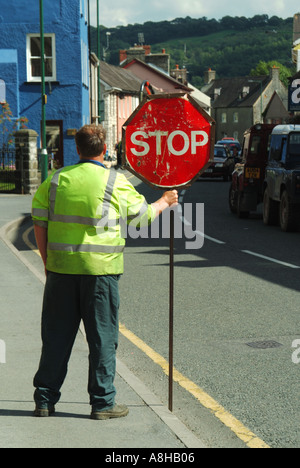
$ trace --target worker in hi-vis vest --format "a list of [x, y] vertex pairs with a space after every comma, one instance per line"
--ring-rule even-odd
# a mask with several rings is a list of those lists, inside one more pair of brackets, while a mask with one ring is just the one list
[[78, 164], [57, 170], [39, 188], [33, 200], [32, 213], [37, 244], [45, 266], [47, 278], [45, 287], [42, 317], [42, 353], [39, 368], [34, 380], [35, 415], [41, 417], [53, 415], [60, 396], [60, 390], [66, 376], [68, 363], [81, 320], [84, 324], [89, 350], [89, 376], [88, 389], [91, 407], [91, 418], [97, 420], [122, 417], [128, 415], [128, 408], [115, 402], [116, 390], [114, 384], [116, 365], [116, 352], [118, 344], [119, 279], [123, 272], [123, 253], [126, 239], [122, 235], [122, 222], [132, 223], [136, 226], [148, 225], [165, 209], [178, 203], [178, 194], [176, 190], [168, 191], [155, 203], [148, 205], [144, 197], [118, 171], [105, 169], [103, 162], [106, 151], [105, 132], [102, 126], [86, 125], [77, 132], [75, 139], [80, 160]]

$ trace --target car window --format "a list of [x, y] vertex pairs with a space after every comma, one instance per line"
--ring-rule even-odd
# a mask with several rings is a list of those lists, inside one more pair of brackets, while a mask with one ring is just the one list
[[224, 158], [228, 157], [227, 156], [225, 148], [215, 147], [214, 150], [214, 155], [217, 157]]
[[261, 141], [261, 136], [257, 135], [254, 135], [251, 142], [250, 154], [259, 154], [260, 147]]
[[283, 136], [281, 135], [273, 135], [272, 138], [271, 142], [270, 157], [271, 160], [279, 161], [281, 160], [282, 150], [282, 140]]
[[300, 133], [294, 133], [290, 135], [290, 139], [289, 150], [290, 155], [295, 155], [300, 156]]

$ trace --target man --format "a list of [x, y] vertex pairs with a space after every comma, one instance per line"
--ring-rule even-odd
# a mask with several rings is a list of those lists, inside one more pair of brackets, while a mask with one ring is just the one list
[[42, 319], [42, 354], [38, 371], [34, 379], [36, 408], [35, 416], [44, 417], [54, 414], [56, 404], [60, 398], [60, 390], [66, 376], [68, 363], [81, 320], [84, 324], [89, 350], [89, 375], [88, 390], [92, 407], [91, 418], [98, 420], [122, 417], [128, 415], [128, 407], [115, 404], [116, 391], [114, 385], [118, 339], [118, 321], [119, 301], [118, 280], [123, 271], [123, 251], [126, 243], [121, 231], [122, 219], [139, 226], [151, 223], [162, 211], [178, 202], [178, 191], [167, 191], [156, 203], [149, 205], [124, 176], [106, 169], [103, 162], [106, 151], [104, 128], [89, 124], [78, 131], [75, 140], [80, 162], [74, 166], [62, 168], [49, 177], [39, 188], [33, 200], [32, 216], [37, 244], [44, 263], [47, 277], [44, 296]]

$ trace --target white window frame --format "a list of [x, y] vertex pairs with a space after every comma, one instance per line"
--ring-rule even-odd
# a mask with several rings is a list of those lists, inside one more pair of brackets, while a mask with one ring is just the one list
[[[31, 55], [31, 38], [36, 37], [40, 38], [40, 34], [28, 34], [27, 37], [26, 51], [27, 57], [27, 82], [36, 82], [41, 83], [41, 77], [32, 76], [31, 59], [36, 58], [41, 58], [37, 57]], [[47, 58], [51, 58], [53, 67], [52, 70], [52, 77], [45, 76], [45, 81], [50, 82], [57, 81], [56, 74], [56, 42], [54, 33], [43, 34], [45, 38], [51, 38], [52, 46], [52, 56]]]
[[221, 116], [221, 120], [222, 124], [226, 124], [227, 122], [227, 114], [226, 112], [222, 112]]
[[88, 52], [88, 47], [86, 43], [82, 40], [81, 40], [82, 60], [82, 84], [88, 88], [89, 88], [89, 73]]
[[5, 103], [6, 101], [6, 84], [4, 80], [0, 79], [0, 103]]
[[86, 25], [88, 22], [88, 1], [86, 0], [84, 0], [84, 14]]

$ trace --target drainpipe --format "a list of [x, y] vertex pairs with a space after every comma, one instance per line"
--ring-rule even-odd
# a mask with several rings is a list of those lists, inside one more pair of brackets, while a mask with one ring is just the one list
[[98, 124], [102, 123], [101, 122], [101, 92], [100, 73], [100, 63], [101, 59], [100, 46], [101, 46], [100, 41], [100, 10], [99, 1], [101, 0], [97, 0], [97, 55], [99, 60], [98, 71]]
[[41, 85], [42, 115], [41, 141], [42, 150], [41, 151], [41, 159], [42, 183], [46, 180], [48, 176], [48, 160], [46, 140], [46, 108], [47, 98], [45, 88], [45, 58], [44, 35], [44, 17], [43, 0], [40, 0], [40, 32], [41, 54]]

